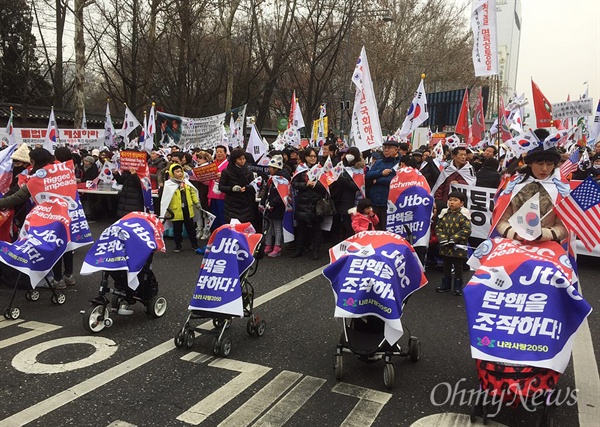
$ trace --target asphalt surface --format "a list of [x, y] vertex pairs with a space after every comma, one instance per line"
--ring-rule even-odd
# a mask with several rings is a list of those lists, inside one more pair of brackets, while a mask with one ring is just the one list
[[[478, 388], [475, 365], [470, 355], [464, 300], [460, 297], [434, 292], [441, 279], [441, 270], [427, 270], [429, 284], [410, 298], [404, 313], [405, 338], [412, 334], [421, 340], [421, 358], [416, 364], [403, 357], [395, 359], [395, 386], [389, 391], [383, 384], [383, 362], [365, 364], [349, 353], [344, 355], [344, 380], [335, 380], [333, 365], [335, 348], [342, 330], [341, 321], [333, 318], [334, 300], [328, 281], [316, 270], [327, 264], [325, 254], [316, 262], [309, 256], [291, 260], [289, 249], [279, 258], [261, 260], [256, 274], [250, 280], [255, 288], [258, 306], [254, 311], [268, 322], [265, 334], [261, 338], [246, 334], [246, 319], [236, 319], [227, 333], [232, 339], [231, 354], [225, 359], [211, 357], [212, 333], [198, 335], [191, 350], [174, 348], [173, 339], [183, 325], [202, 259], [185, 242], [181, 254], [173, 253], [173, 240], [167, 240], [168, 253], [155, 255], [153, 267], [159, 282], [159, 294], [168, 298], [167, 313], [160, 319], [150, 319], [141, 303], [134, 306], [135, 314], [128, 316], [113, 315], [114, 325], [94, 335], [83, 330], [81, 313], [97, 294], [101, 275], [76, 276], [77, 285], [66, 290], [67, 300], [63, 306], [50, 303], [50, 290], [42, 290], [40, 301], [26, 301], [24, 291], [19, 291], [14, 304], [23, 312], [17, 321], [0, 320], [0, 425], [63, 426], [176, 426], [203, 425], [372, 426], [449, 425], [440, 417], [450, 417], [456, 425], [468, 425], [469, 404], [449, 401], [447, 387], [469, 390]], [[579, 258], [580, 278], [585, 298], [594, 307], [599, 307], [600, 292], [597, 288], [598, 258]], [[493, 421], [506, 426], [535, 426], [536, 415], [521, 408], [503, 408]], [[581, 406], [563, 404], [554, 409], [554, 426], [578, 426]], [[576, 388], [573, 361], [558, 384], [565, 394]], [[588, 317], [591, 337], [600, 337], [600, 322], [595, 311]], [[0, 308], [6, 307], [12, 291], [4, 285], [0, 286]], [[94, 236], [98, 236], [109, 221], [91, 223]], [[77, 274], [87, 248], [75, 252]], [[591, 377], [599, 375], [593, 363], [585, 368]], [[598, 349], [590, 357], [598, 363]]]

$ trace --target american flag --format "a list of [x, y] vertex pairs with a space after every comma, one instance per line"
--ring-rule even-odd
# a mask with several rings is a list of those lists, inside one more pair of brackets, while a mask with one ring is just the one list
[[577, 235], [587, 249], [591, 252], [596, 245], [600, 243], [600, 185], [593, 178], [588, 177], [579, 185], [560, 203], [553, 208], [555, 212], [563, 222], [566, 227]]
[[567, 177], [578, 169], [579, 156], [580, 156], [578, 147], [576, 145], [569, 157], [560, 167], [560, 172], [563, 177]]

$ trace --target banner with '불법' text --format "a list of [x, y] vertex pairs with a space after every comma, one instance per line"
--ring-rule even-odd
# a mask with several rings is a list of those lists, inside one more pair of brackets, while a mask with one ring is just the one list
[[549, 241], [526, 245], [507, 239], [496, 238], [482, 242], [468, 263], [478, 269], [464, 289], [470, 337], [472, 358], [489, 361], [547, 368], [562, 373], [570, 360], [574, 335], [583, 321], [591, 313], [591, 308], [576, 289], [576, 279], [568, 256], [558, 243]]

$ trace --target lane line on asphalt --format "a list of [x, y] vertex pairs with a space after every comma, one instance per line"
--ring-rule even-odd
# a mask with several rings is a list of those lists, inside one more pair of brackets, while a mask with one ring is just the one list
[[371, 426], [382, 409], [392, 396], [392, 394], [378, 391], [346, 383], [338, 383], [332, 389], [333, 392], [360, 399], [343, 422], [340, 427], [366, 427]]
[[29, 321], [27, 322], [18, 324], [14, 323], [11, 324], [16, 325], [21, 328], [29, 329], [30, 331], [15, 336], [4, 340], [0, 340], [0, 349], [2, 349], [28, 340], [45, 334], [62, 328], [62, 326], [55, 325], [33, 321]]
[[[324, 267], [320, 267], [318, 268], [271, 291], [262, 296], [255, 298], [253, 307], [255, 308], [276, 298], [286, 293], [322, 274]], [[207, 330], [213, 330], [214, 328], [212, 321], [207, 321], [199, 326], [200, 329]]]
[[215, 367], [240, 372], [240, 374], [235, 377], [217, 390], [191, 407], [176, 418], [179, 421], [194, 425], [198, 425], [204, 421], [210, 416], [271, 370], [271, 368], [260, 365], [229, 359], [216, 359], [207, 366]]
[[241, 406], [224, 420], [218, 427], [231, 427], [248, 426], [263, 412], [278, 399], [284, 393], [302, 377], [302, 374], [289, 371], [283, 371], [256, 393]]
[[117, 420], [107, 426], [108, 427], [137, 427], [136, 425], [125, 422], [126, 421]]
[[286, 424], [289, 420], [318, 390], [327, 380], [310, 376], [306, 376], [282, 399], [276, 404], [264, 415], [258, 420], [254, 427], [280, 427]]
[[4, 318], [0, 318], [0, 329], [11, 326], [16, 325], [24, 321], [23, 319], [12, 320], [8, 320]]
[[[572, 353], [573, 365], [575, 380], [575, 386], [577, 390], [577, 401], [579, 422], [579, 426], [587, 426], [596, 425], [600, 419], [600, 377], [594, 351], [593, 342], [589, 325], [588, 320], [586, 318], [575, 335], [574, 343]], [[580, 285], [579, 292], [583, 295]]]
[[79, 383], [55, 395], [29, 407], [15, 414], [0, 421], [0, 427], [13, 427], [22, 426], [31, 422], [65, 405], [78, 398], [91, 392], [97, 391], [99, 387], [104, 385], [159, 357], [175, 348], [173, 340], [168, 341], [129, 359], [105, 371]]

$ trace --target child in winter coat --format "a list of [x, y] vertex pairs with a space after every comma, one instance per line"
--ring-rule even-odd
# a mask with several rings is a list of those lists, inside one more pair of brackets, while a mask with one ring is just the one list
[[261, 192], [261, 200], [259, 208], [263, 213], [265, 220], [266, 233], [265, 236], [265, 248], [264, 253], [272, 258], [280, 256], [282, 252], [283, 238], [283, 218], [285, 213], [286, 207], [277, 189], [278, 184], [275, 180], [282, 184], [289, 184], [289, 180], [285, 177], [286, 171], [283, 169], [284, 165], [282, 155], [274, 155], [270, 160], [268, 166], [269, 172], [271, 176]]
[[368, 199], [361, 199], [358, 203], [356, 208], [353, 208], [348, 211], [352, 216], [352, 227], [355, 233], [366, 231], [375, 230], [375, 226], [379, 223], [379, 218], [375, 213], [373, 209], [371, 201]]
[[174, 164], [170, 166], [169, 173], [170, 179], [164, 183], [164, 190], [161, 202], [161, 216], [165, 218], [165, 214], [169, 211], [171, 218], [168, 218], [173, 225], [173, 230], [175, 246], [174, 252], [177, 253], [182, 250], [183, 228], [185, 226], [191, 245], [194, 250], [198, 249], [194, 217], [194, 207], [201, 209], [196, 189], [187, 179], [182, 165]]
[[459, 191], [453, 191], [449, 194], [448, 203], [448, 207], [441, 210], [435, 229], [439, 244], [439, 252], [443, 259], [443, 274], [441, 286], [436, 288], [436, 292], [447, 292], [451, 290], [452, 276], [452, 266], [454, 266], [454, 295], [458, 296], [462, 295], [463, 276], [463, 267], [464, 263], [467, 258], [467, 250], [462, 248], [458, 248], [457, 245], [467, 245], [468, 239], [471, 233], [470, 211], [464, 207], [467, 199], [465, 194]]

